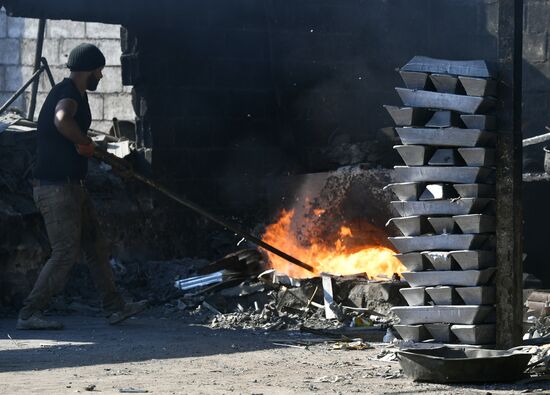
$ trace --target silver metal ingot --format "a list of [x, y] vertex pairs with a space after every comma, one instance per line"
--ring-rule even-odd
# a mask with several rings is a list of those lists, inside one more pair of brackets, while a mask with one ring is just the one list
[[436, 234], [448, 234], [457, 233], [457, 228], [453, 217], [428, 217], [427, 220], [434, 230]]
[[429, 333], [423, 325], [394, 325], [393, 327], [395, 328], [401, 337], [404, 341], [421, 342], [430, 339], [431, 337]]
[[459, 79], [467, 95], [472, 96], [477, 96], [481, 97], [486, 96], [496, 96], [497, 90], [497, 84], [496, 80], [492, 79], [474, 78], [475, 77], [458, 76]]
[[494, 147], [496, 140], [496, 136], [495, 132], [484, 131], [477, 129], [443, 128], [439, 129], [433, 128], [395, 127], [395, 129], [401, 140], [402, 144], [407, 145], [427, 145], [447, 147]]
[[475, 345], [488, 344], [494, 344], [496, 341], [496, 325], [492, 324], [479, 324], [477, 325], [452, 325], [451, 328], [452, 333], [457, 337], [460, 343], [467, 344]]
[[421, 166], [427, 164], [428, 160], [432, 155], [434, 151], [432, 147], [417, 145], [397, 145], [392, 148], [396, 149], [399, 154], [407, 166]]
[[425, 189], [422, 193], [418, 199], [423, 201], [426, 200], [437, 200], [454, 198], [459, 197], [457, 193], [451, 185], [442, 183], [436, 184], [430, 184], [426, 185]]
[[474, 114], [483, 113], [493, 108], [496, 103], [495, 99], [487, 97], [478, 97], [445, 93], [434, 92], [419, 90], [415, 90], [403, 88], [395, 88], [405, 106], [435, 109], [450, 110], [468, 114]]
[[425, 290], [432, 300], [436, 305], [459, 305], [463, 304], [461, 300], [456, 292], [453, 287], [445, 286], [439, 286], [437, 287], [427, 287]]
[[423, 108], [403, 107], [384, 105], [384, 107], [392, 118], [394, 122], [397, 126], [421, 126], [425, 124], [430, 117], [432, 113], [432, 111]]
[[[479, 248], [484, 245], [488, 238], [486, 235], [468, 234], [443, 234], [445, 235], [425, 236], [416, 236], [390, 237], [388, 238], [397, 249], [402, 253], [417, 251], [440, 250], [473, 249]], [[426, 285], [441, 284], [439, 283], [427, 283]]]
[[430, 74], [430, 78], [437, 92], [446, 93], [456, 93], [458, 86], [458, 77], [452, 75], [442, 74]]
[[414, 272], [403, 272], [402, 275], [411, 287], [423, 287], [437, 285], [460, 286], [478, 286], [487, 284], [493, 276], [496, 270], [494, 267], [482, 270], [450, 271], [436, 271]]
[[491, 306], [457, 305], [459, 306], [404, 306], [394, 307], [389, 309], [398, 316], [402, 325], [426, 324], [427, 323], [442, 322], [454, 324], [474, 324], [483, 323], [484, 319], [495, 309]]
[[422, 56], [414, 56], [407, 64], [400, 69], [402, 71], [410, 71], [421, 72], [456, 75], [483, 78], [489, 78], [495, 76], [496, 72], [494, 65], [482, 60], [462, 61], [439, 59]]
[[458, 199], [423, 201], [393, 201], [390, 203], [392, 207], [396, 209], [400, 216], [433, 215], [462, 215], [476, 213], [481, 213], [482, 211], [493, 199], [483, 198], [458, 198]]
[[436, 342], [443, 343], [452, 343], [456, 341], [456, 339], [450, 328], [451, 326], [450, 324], [440, 323], [431, 323], [424, 325], [431, 336]]
[[493, 175], [494, 173], [493, 169], [486, 167], [460, 167], [438, 166], [418, 166], [414, 167], [400, 166], [394, 166], [394, 176], [397, 182], [437, 182], [460, 183], [476, 183], [480, 182], [491, 183], [494, 179]]
[[430, 81], [427, 73], [422, 72], [418, 72], [400, 71], [400, 74], [404, 83], [407, 88], [412, 89], [418, 89], [423, 90], [430, 86]]
[[386, 224], [387, 227], [391, 222], [395, 225], [404, 236], [415, 236], [430, 232], [431, 230], [429, 225], [424, 217], [420, 216], [412, 216], [408, 217], [401, 217], [391, 218]]
[[477, 270], [489, 268], [495, 266], [496, 260], [496, 256], [494, 251], [478, 250], [479, 251], [467, 250], [462, 251], [451, 251], [450, 254], [452, 257], [458, 264], [462, 270]]
[[491, 305], [495, 304], [496, 300], [496, 290], [494, 286], [479, 286], [475, 287], [457, 287], [456, 291], [465, 304], [487, 305]]
[[403, 296], [407, 302], [409, 306], [422, 306], [427, 304], [426, 295], [423, 287], [414, 287], [410, 288], [400, 288], [399, 291]]
[[417, 182], [405, 182], [403, 183], [393, 183], [388, 185], [383, 188], [384, 190], [389, 189], [395, 194], [400, 201], [416, 201], [419, 197], [425, 187], [425, 183]]
[[452, 258], [449, 251], [426, 251], [421, 253], [425, 257], [427, 258], [432, 265], [436, 271], [443, 271], [454, 270], [457, 266], [455, 262]]
[[397, 254], [393, 255], [411, 272], [417, 271], [421, 271], [433, 269], [433, 267], [428, 263], [427, 259], [423, 257], [420, 253], [416, 252], [401, 254]]
[[428, 165], [433, 166], [460, 166], [464, 164], [464, 160], [462, 158], [455, 149], [449, 148], [444, 148], [442, 149], [437, 149], [428, 161]]
[[453, 187], [462, 198], [495, 198], [495, 186], [490, 184], [484, 184], [474, 183], [472, 184], [454, 184]]
[[495, 166], [495, 149], [489, 148], [482, 148], [476, 147], [474, 148], [458, 148], [458, 152], [465, 162], [467, 166]]
[[435, 112], [428, 122], [424, 125], [427, 127], [434, 128], [439, 128], [458, 127], [462, 126], [462, 122], [460, 117], [458, 113], [452, 111], [444, 110], [440, 110]]
[[455, 216], [453, 218], [456, 223], [463, 233], [491, 233], [496, 231], [496, 220], [494, 216], [487, 215], [483, 214], [471, 214], [467, 215], [463, 215]]
[[496, 129], [496, 117], [492, 115], [485, 115], [479, 114], [473, 115], [469, 114], [465, 114], [460, 116], [467, 128], [472, 129], [486, 130], [489, 131]]

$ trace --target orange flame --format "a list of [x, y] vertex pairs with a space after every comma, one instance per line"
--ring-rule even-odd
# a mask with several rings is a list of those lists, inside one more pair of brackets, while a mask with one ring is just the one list
[[340, 226], [339, 237], [332, 245], [314, 240], [308, 240], [308, 246], [304, 245], [298, 238], [292, 229], [294, 210], [287, 211], [283, 210], [278, 221], [268, 226], [262, 238], [266, 242], [314, 267], [313, 273], [292, 264], [274, 254], [268, 252], [270, 263], [274, 269], [295, 278], [304, 278], [316, 276], [323, 272], [342, 275], [366, 273], [372, 278], [379, 278], [384, 277], [391, 278], [393, 274], [403, 272], [405, 268], [398, 259], [393, 256], [394, 252], [390, 249], [382, 246], [362, 245], [352, 249], [347, 246], [347, 242], [354, 238], [351, 228], [344, 226]]

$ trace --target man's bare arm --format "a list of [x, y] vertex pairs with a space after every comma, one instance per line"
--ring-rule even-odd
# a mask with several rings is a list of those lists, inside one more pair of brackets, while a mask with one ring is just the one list
[[55, 111], [54, 123], [59, 132], [65, 137], [75, 144], [88, 144], [92, 142], [91, 138], [85, 135], [80, 129], [74, 117], [78, 107], [77, 101], [67, 98], [59, 101], [57, 104]]

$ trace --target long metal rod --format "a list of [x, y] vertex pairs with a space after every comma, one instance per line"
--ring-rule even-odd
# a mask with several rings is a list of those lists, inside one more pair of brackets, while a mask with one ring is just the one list
[[11, 96], [8, 100], [0, 109], [0, 114], [4, 112], [31, 84], [34, 80], [38, 78], [41, 73], [44, 69], [45, 68], [41, 67], [34, 73], [26, 83]]
[[546, 133], [541, 135], [529, 138], [523, 139], [523, 144], [522, 142], [523, 147], [524, 147], [541, 143], [545, 142], [550, 140], [550, 133]]
[[48, 78], [52, 88], [55, 86], [55, 81], [52, 74], [48, 63], [45, 57], [41, 57], [41, 62]]
[[[43, 49], [44, 36], [46, 21], [43, 17], [39, 21], [37, 37], [37, 41], [36, 45], [34, 63], [34, 73], [40, 68]], [[33, 121], [36, 107], [36, 103], [39, 84], [39, 79], [37, 78], [33, 83], [31, 93], [31, 97], [27, 117], [28, 120]]]
[[202, 207], [187, 199], [177, 195], [159, 183], [151, 179], [129, 169], [123, 160], [97, 147], [94, 156], [112, 166], [123, 170], [134, 178], [150, 186], [170, 198], [214, 222], [230, 230], [249, 241], [298, 266], [312, 272], [314, 271], [313, 267], [286, 253], [254, 236], [244, 231], [237, 226], [231, 223], [226, 221], [202, 208]]

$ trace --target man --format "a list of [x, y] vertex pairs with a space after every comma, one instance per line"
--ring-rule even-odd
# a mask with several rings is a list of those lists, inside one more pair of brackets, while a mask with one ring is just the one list
[[70, 76], [55, 86], [47, 96], [38, 119], [38, 152], [35, 174], [34, 200], [43, 217], [53, 253], [41, 271], [32, 291], [25, 301], [19, 315], [16, 329], [62, 329], [62, 323], [45, 319], [41, 313], [48, 305], [52, 297], [63, 290], [74, 263], [84, 254], [85, 260], [89, 267], [95, 284], [101, 295], [103, 307], [109, 324], [115, 324], [146, 309], [146, 302], [125, 303], [116, 288], [108, 257], [106, 241], [101, 234], [96, 216], [83, 182], [87, 172], [88, 158], [93, 155], [95, 145], [87, 134], [91, 121], [91, 114], [86, 91], [95, 91], [102, 76], [105, 58], [96, 45], [82, 44], [71, 50], [66, 67], [70, 68]]

